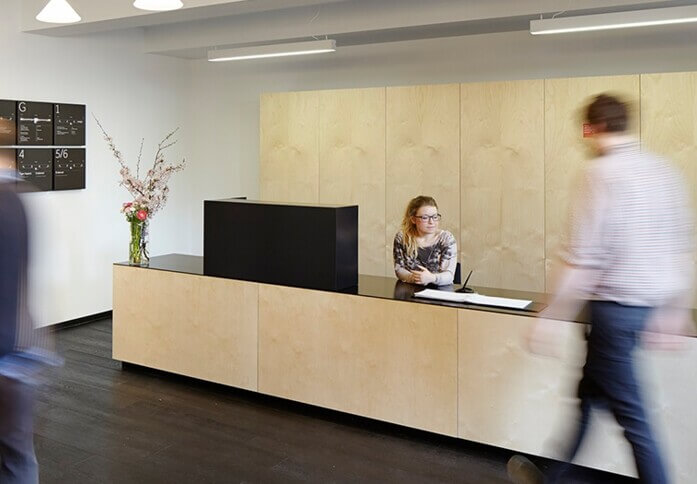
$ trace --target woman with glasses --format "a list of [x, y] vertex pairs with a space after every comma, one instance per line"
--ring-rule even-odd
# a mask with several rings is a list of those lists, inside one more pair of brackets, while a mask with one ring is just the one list
[[439, 229], [439, 223], [441, 216], [438, 212], [437, 202], [431, 197], [425, 196], [418, 196], [410, 201], [405, 212], [400, 231], [394, 236], [393, 253], [396, 275], [401, 281], [424, 285], [430, 284], [443, 285], [452, 285], [457, 263], [457, 246], [455, 238], [451, 232]]

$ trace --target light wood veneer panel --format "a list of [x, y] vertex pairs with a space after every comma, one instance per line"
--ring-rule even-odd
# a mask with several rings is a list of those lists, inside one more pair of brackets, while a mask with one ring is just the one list
[[[459, 368], [459, 437], [516, 451], [560, 459], [565, 440], [575, 421], [577, 404], [574, 398], [584, 356], [583, 325], [557, 321], [553, 322], [558, 331], [555, 341], [561, 358], [544, 357], [532, 354], [525, 347], [526, 339], [537, 318], [490, 313], [482, 311], [458, 310]], [[611, 471], [628, 474], [633, 474], [633, 463], [628, 446], [622, 440], [621, 429], [606, 417], [599, 428], [593, 428], [576, 462]]]
[[323, 91], [319, 93], [319, 124], [320, 166], [319, 203], [340, 204], [359, 204], [359, 273], [382, 276], [385, 271], [385, 88]]
[[262, 200], [303, 203], [319, 203], [319, 96], [317, 92], [262, 93], [260, 103], [260, 195]]
[[641, 76], [641, 130], [642, 148], [665, 157], [677, 166], [683, 175], [685, 184], [690, 194], [693, 212], [697, 204], [697, 72], [681, 73], [647, 74]]
[[583, 137], [583, 110], [595, 95], [603, 93], [616, 94], [632, 104], [633, 122], [630, 126], [630, 131], [638, 136], [639, 118], [639, 75], [624, 76], [553, 79], [545, 81], [545, 142], [546, 220], [545, 224], [546, 248], [547, 290], [553, 290], [554, 282], [550, 276], [554, 272], [554, 266], [567, 229], [568, 205], [580, 169], [584, 161], [593, 156]]
[[399, 229], [408, 201], [417, 195], [429, 195], [435, 198], [443, 215], [440, 227], [451, 231], [457, 239], [460, 233], [460, 172], [459, 139], [460, 135], [459, 84], [450, 84], [387, 88], [386, 169], [386, 275], [394, 276], [392, 245], [395, 234]]
[[[559, 459], [578, 416], [576, 390], [585, 356], [584, 325], [552, 320], [555, 336], [550, 340], [558, 351], [558, 357], [539, 356], [529, 352], [526, 342], [533, 326], [539, 322], [536, 318], [492, 313], [483, 311], [458, 310], [459, 394], [458, 437], [517, 451]], [[697, 364], [697, 338], [682, 338], [684, 349], [678, 352], [645, 351], [638, 347], [635, 356], [649, 420], [660, 444], [671, 477], [677, 482], [691, 483], [697, 468], [697, 461], [692, 457], [697, 440], [697, 419], [692, 418], [697, 391], [694, 384], [694, 369]], [[636, 471], [631, 450], [614, 418], [607, 412], [593, 411], [590, 430], [574, 463], [636, 477]]]
[[115, 265], [113, 275], [113, 355], [114, 359], [246, 389], [257, 390], [257, 328], [258, 286], [253, 283]]
[[259, 392], [390, 422], [449, 435], [457, 434], [457, 314], [455, 309], [274, 286], [262, 285], [259, 292]]
[[545, 291], [544, 196], [544, 85], [542, 80], [461, 84], [461, 232], [460, 243], [463, 272], [473, 269], [472, 281], [475, 285], [534, 291]]

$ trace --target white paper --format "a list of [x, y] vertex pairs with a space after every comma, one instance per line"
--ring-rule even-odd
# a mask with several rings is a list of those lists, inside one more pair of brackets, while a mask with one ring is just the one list
[[488, 296], [470, 293], [459, 293], [429, 289], [425, 289], [414, 294], [414, 296], [424, 298], [471, 304], [518, 309], [524, 309], [533, 301]]

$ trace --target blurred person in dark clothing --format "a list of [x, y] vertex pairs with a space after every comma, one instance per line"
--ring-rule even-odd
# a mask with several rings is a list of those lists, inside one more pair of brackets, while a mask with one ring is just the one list
[[[693, 281], [693, 222], [686, 191], [680, 175], [668, 162], [641, 150], [638, 141], [626, 133], [629, 119], [627, 105], [611, 95], [599, 95], [587, 106], [585, 114], [593, 132], [592, 143], [597, 156], [583, 168], [577, 199], [572, 200], [568, 241], [563, 256], [564, 267], [555, 299], [545, 313], [561, 319], [573, 318], [583, 302], [589, 301], [591, 324], [588, 340], [586, 361], [578, 390], [580, 402], [580, 419], [563, 457], [566, 463], [572, 461], [580, 447], [588, 427], [592, 407], [608, 408], [621, 426], [632, 448], [640, 481], [645, 483], [662, 484], [668, 482], [664, 461], [647, 418], [632, 354], [645, 331], [660, 332], [662, 327], [687, 327], [691, 320]], [[538, 482], [556, 482], [567, 472], [568, 464], [554, 465], [545, 477], [529, 460], [515, 455], [508, 464], [509, 475], [515, 483]]]
[[50, 348], [46, 336], [35, 330], [28, 314], [27, 295], [28, 245], [27, 216], [15, 188], [22, 184], [16, 177], [16, 173], [6, 158], [0, 158], [0, 484], [30, 484], [38, 482], [38, 467], [33, 445], [33, 418], [34, 386], [39, 368], [48, 363], [53, 364], [58, 362]]

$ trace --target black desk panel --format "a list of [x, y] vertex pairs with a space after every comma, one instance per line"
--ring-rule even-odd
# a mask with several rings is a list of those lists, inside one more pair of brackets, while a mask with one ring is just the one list
[[358, 283], [358, 206], [344, 206], [270, 203], [236, 199], [204, 201], [204, 274], [214, 276], [315, 289], [338, 290], [354, 286]]

